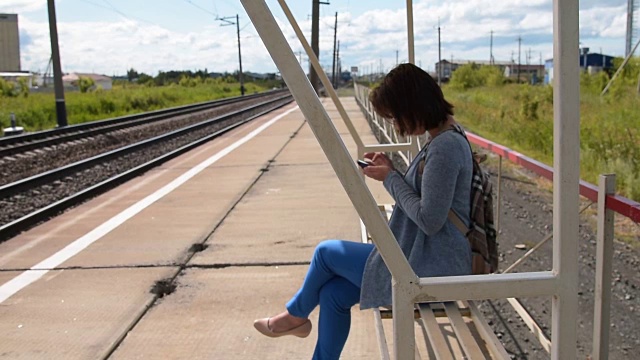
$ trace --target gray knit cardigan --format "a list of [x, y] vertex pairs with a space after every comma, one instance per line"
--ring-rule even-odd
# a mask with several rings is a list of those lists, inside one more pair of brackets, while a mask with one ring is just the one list
[[[471, 274], [471, 250], [467, 238], [446, 218], [450, 207], [465, 223], [470, 224], [470, 196], [472, 173], [472, 155], [466, 139], [454, 131], [445, 131], [434, 138], [425, 151], [421, 151], [408, 168], [405, 176], [395, 171], [390, 173], [383, 182], [384, 186], [396, 202], [389, 225], [409, 263], [418, 276], [425, 277], [464, 275]], [[364, 271], [361, 290], [360, 309], [392, 305], [391, 284], [391, 275], [377, 249], [374, 249], [367, 260]]]

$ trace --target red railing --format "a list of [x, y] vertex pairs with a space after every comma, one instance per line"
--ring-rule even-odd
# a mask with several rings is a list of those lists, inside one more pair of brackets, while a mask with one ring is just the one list
[[[501, 156], [509, 160], [550, 180], [553, 180], [553, 168], [513, 150], [483, 138], [477, 135], [467, 132], [467, 136], [470, 142]], [[606, 207], [632, 220], [637, 223], [640, 222], [640, 203], [618, 195], [609, 195], [606, 200]], [[596, 203], [598, 199], [598, 187], [587, 182], [580, 180], [580, 194]]]

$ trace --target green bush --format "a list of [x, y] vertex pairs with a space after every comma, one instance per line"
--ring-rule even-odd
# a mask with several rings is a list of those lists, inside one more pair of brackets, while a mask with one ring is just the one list
[[6, 81], [5, 80], [0, 78], [0, 97], [13, 97], [17, 96], [17, 94], [14, 83]]
[[[637, 78], [635, 83], [626, 85], [622, 82], [612, 84], [612, 94], [601, 98], [599, 90], [607, 76], [604, 74], [582, 75], [580, 114], [581, 179], [597, 184], [599, 174], [614, 172], [617, 176], [617, 192], [636, 201], [640, 201], [640, 128], [637, 123], [640, 118], [640, 96], [636, 94]], [[509, 84], [500, 88], [490, 87], [481, 87], [464, 90], [451, 86], [444, 86], [445, 94], [455, 107], [457, 119], [471, 131], [518, 151], [549, 165], [553, 165], [553, 86], [538, 86]]]
[[86, 77], [82, 77], [81, 75], [78, 80], [78, 87], [81, 93], [87, 93], [91, 88], [95, 86], [95, 82], [92, 78]]
[[471, 64], [463, 65], [454, 71], [451, 78], [450, 85], [457, 89], [464, 90], [481, 86], [486, 86], [495, 87], [502, 86], [505, 82], [505, 78], [500, 68], [493, 66], [481, 66], [473, 63]]
[[474, 64], [468, 64], [462, 66], [458, 68], [453, 72], [452, 77], [450, 83], [452, 87], [463, 90], [477, 87], [483, 84], [479, 71], [479, 67]]

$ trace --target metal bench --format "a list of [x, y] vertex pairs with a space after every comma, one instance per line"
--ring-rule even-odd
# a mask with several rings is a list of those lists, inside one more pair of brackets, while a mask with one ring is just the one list
[[[484, 318], [474, 302], [469, 301], [418, 303], [414, 312], [414, 318], [421, 331], [416, 333], [416, 359], [424, 359], [420, 353], [420, 348], [428, 355], [428, 359], [446, 360], [461, 359], [510, 359], [509, 355]], [[386, 308], [378, 308], [373, 310], [377, 339], [382, 360], [390, 360], [390, 354], [384, 327], [384, 320], [393, 318], [393, 310]], [[389, 221], [392, 211], [392, 205], [379, 205], [379, 209]], [[371, 237], [362, 223], [362, 242], [371, 242]], [[424, 339], [419, 339], [421, 332]]]

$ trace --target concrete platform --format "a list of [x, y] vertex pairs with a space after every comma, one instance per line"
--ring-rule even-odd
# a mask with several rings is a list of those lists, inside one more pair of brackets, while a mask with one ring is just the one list
[[105, 356], [111, 347], [127, 330], [139, 315], [153, 301], [153, 296], [149, 291], [156, 279], [167, 277], [176, 270], [169, 268], [153, 268], [147, 269], [73, 270], [50, 271], [42, 279], [10, 298], [0, 305], [0, 359], [99, 359]]
[[[79, 269], [75, 270], [47, 269], [45, 276], [22, 289], [0, 304], [0, 358], [98, 359], [111, 347], [117, 348], [112, 358], [125, 359], [148, 358], [177, 359], [302, 359], [311, 357], [316, 331], [307, 339], [272, 339], [261, 336], [252, 328], [253, 319], [278, 313], [302, 281], [315, 244], [325, 239], [336, 238], [360, 241], [360, 227], [357, 215], [301, 113], [298, 109], [286, 116], [105, 234], [57, 267]], [[0, 287], [21, 273], [8, 270], [27, 269], [49, 258], [114, 217], [165, 187], [191, 169], [294, 106], [292, 105], [259, 119], [123, 185], [9, 241], [0, 245], [0, 276]], [[378, 356], [371, 313], [354, 309], [352, 330], [344, 359], [370, 359]], [[175, 292], [155, 302], [148, 312], [142, 313], [154, 298], [148, 291], [156, 281], [178, 273], [180, 264], [188, 269], [178, 277], [178, 287]], [[376, 142], [353, 98], [345, 98], [344, 104], [367, 143]], [[354, 143], [330, 102], [324, 101], [353, 158], [357, 156]], [[379, 182], [368, 180], [368, 184], [375, 198], [383, 204], [392, 200]], [[209, 247], [189, 261], [191, 244], [206, 240]], [[141, 321], [128, 333], [128, 328], [141, 313]]]
[[[276, 339], [267, 338], [255, 331], [252, 324], [255, 319], [282, 309], [290, 294], [295, 292], [306, 271], [306, 266], [258, 267], [237, 267], [221, 269], [189, 269], [179, 280], [179, 286], [175, 293], [165, 298], [147, 314], [114, 354], [113, 359], [298, 359], [309, 359], [313, 352], [317, 334], [315, 328], [308, 338], [285, 337]], [[354, 309], [352, 331], [344, 352], [344, 359], [373, 359], [379, 356], [375, 345], [369, 341], [369, 335], [375, 333], [371, 312]], [[317, 326], [317, 309], [310, 317]]]

